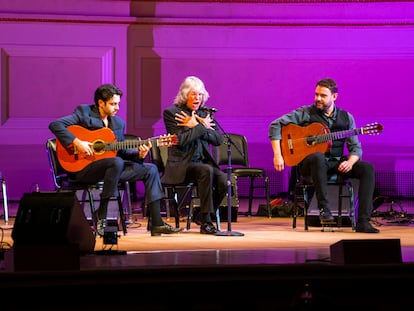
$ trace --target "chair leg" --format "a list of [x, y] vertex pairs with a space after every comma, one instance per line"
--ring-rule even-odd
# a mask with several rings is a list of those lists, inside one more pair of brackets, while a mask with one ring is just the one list
[[[95, 229], [96, 231], [97, 225], [97, 221], [96, 212], [93, 195], [92, 190], [93, 189], [87, 189], [86, 191], [88, 196], [90, 208], [92, 222], [93, 226]], [[84, 198], [85, 192], [83, 192], [82, 196], [83, 196], [82, 200], [86, 200]]]
[[298, 215], [299, 213], [298, 194], [299, 190], [301, 191], [300, 196], [302, 197], [303, 203], [304, 228], [307, 232], [309, 226], [308, 223], [308, 211], [310, 203], [309, 200], [309, 196], [308, 191], [309, 186], [307, 185], [295, 185], [294, 201], [293, 204], [294, 204], [293, 209], [293, 217], [292, 228], [296, 228], [296, 224]]
[[221, 227], [220, 212], [220, 208], [217, 208], [216, 211], [216, 222], [217, 230], [220, 231], [221, 231]]
[[[343, 204], [342, 200], [347, 197], [349, 201], [349, 218], [350, 216], [352, 230], [355, 230], [356, 223], [355, 218], [354, 194], [354, 193], [352, 184], [351, 184], [348, 180], [345, 185], [340, 185], [339, 187], [338, 202], [338, 227], [342, 227], [342, 208]], [[347, 190], [347, 193], [343, 194], [344, 188], [345, 186]]]
[[[179, 199], [180, 201], [179, 195], [176, 189], [174, 187], [173, 190], [173, 194], [172, 192], [174, 205], [174, 210], [175, 224], [176, 228], [179, 228]], [[169, 211], [167, 211], [167, 219], [169, 215]]]
[[132, 209], [131, 194], [131, 190], [130, 183], [128, 181], [124, 182], [124, 183], [126, 195], [124, 197], [126, 196], [127, 202], [127, 211], [128, 219], [131, 223], [132, 221]]
[[308, 223], [308, 211], [310, 203], [309, 201], [308, 186], [305, 185], [303, 188], [303, 192], [304, 208], [304, 228], [307, 232], [309, 224]]
[[[164, 203], [165, 201], [166, 217], [168, 221], [170, 217], [170, 201], [174, 208], [175, 222], [176, 227], [179, 228], [179, 214], [178, 199], [179, 201], [177, 190], [173, 187], [165, 187], [164, 190], [165, 196]], [[150, 218], [150, 211], [148, 214]]]
[[[193, 189], [193, 187], [191, 186], [187, 186], [185, 191], [180, 197], [177, 191], [175, 189], [174, 192], [176, 197], [175, 206], [175, 220], [176, 228], [180, 227], [179, 221], [180, 223], [180, 210]], [[190, 209], [188, 213], [187, 220], [187, 230], [191, 229], [190, 228], [191, 221], [192, 217], [192, 212], [191, 203], [190, 205]]]
[[355, 209], [354, 200], [354, 191], [353, 186], [349, 181], [348, 187], [349, 197], [350, 211], [349, 215], [350, 215], [352, 230], [355, 231], [356, 229]]
[[[185, 191], [181, 196], [180, 198], [179, 193], [175, 191], [177, 197], [177, 201], [175, 201], [175, 220], [176, 228], [180, 227], [179, 221], [180, 223], [180, 210], [184, 204], [186, 200], [193, 190], [193, 186], [188, 186]], [[192, 201], [191, 199], [189, 209], [187, 217], [187, 222], [186, 226], [187, 230], [189, 230], [191, 226], [192, 215], [193, 211]]]
[[[151, 231], [151, 214], [149, 210], [148, 209], [146, 213], [147, 217], [147, 231]], [[147, 206], [146, 207], [147, 209]]]
[[127, 229], [126, 224], [124, 211], [123, 206], [122, 199], [120, 195], [119, 194], [117, 198], [119, 210], [119, 214], [121, 225], [123, 230], [123, 234], [126, 235], [127, 233]]
[[3, 200], [4, 218], [6, 224], [8, 224], [9, 217], [8, 216], [8, 203], [7, 190], [6, 183], [4, 179], [1, 179], [2, 192]]
[[191, 226], [191, 224], [193, 217], [194, 207], [193, 202], [191, 199], [189, 209], [187, 217], [186, 228], [186, 230], [190, 230]]
[[272, 219], [272, 209], [270, 205], [270, 194], [269, 183], [268, 176], [265, 176], [265, 184], [266, 198], [266, 202], [268, 213], [269, 220], [271, 217]]
[[339, 227], [339, 229], [342, 225], [342, 201], [344, 196], [343, 195], [343, 185], [339, 185], [338, 202], [338, 214], [337, 227]]
[[297, 218], [299, 210], [298, 203], [297, 193], [298, 189], [297, 185], [295, 185], [295, 189], [294, 190], [295, 192], [293, 198], [293, 207], [292, 224], [292, 228], [295, 229], [297, 225]]
[[171, 202], [169, 194], [169, 189], [170, 188], [164, 187], [164, 193], [165, 199], [164, 197], [165, 208], [167, 216], [167, 221], [170, 215], [169, 208], [170, 210], [170, 200]]
[[253, 198], [254, 186], [253, 188], [254, 182], [255, 177], [251, 177], [250, 180], [249, 197], [249, 202], [247, 216], [251, 216], [252, 214], [252, 208]]

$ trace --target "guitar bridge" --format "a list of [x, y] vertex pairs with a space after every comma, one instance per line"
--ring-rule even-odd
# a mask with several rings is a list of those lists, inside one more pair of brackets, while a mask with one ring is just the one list
[[290, 155], [291, 154], [293, 154], [293, 143], [291, 137], [290, 133], [289, 135], [288, 133], [288, 140], [287, 142]]

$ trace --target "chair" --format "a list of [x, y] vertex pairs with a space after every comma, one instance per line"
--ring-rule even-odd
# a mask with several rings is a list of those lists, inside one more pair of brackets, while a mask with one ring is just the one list
[[3, 204], [4, 216], [5, 223], [7, 226], [9, 218], [8, 215], [8, 202], [7, 189], [6, 182], [2, 175], [2, 173], [0, 170], [0, 179], [1, 187], [0, 191], [2, 195]]
[[[245, 136], [238, 134], [227, 134], [230, 138], [238, 147], [243, 154], [242, 154], [236, 149], [234, 145], [231, 145], [231, 169], [232, 174], [236, 179], [241, 178], [248, 178], [250, 182], [249, 185], [249, 202], [247, 216], [252, 216], [252, 207], [253, 199], [259, 197], [255, 195], [255, 190], [260, 188], [265, 190], [266, 205], [269, 218], [271, 217], [271, 214], [269, 182], [265, 169], [254, 167], [250, 167], [249, 160], [249, 156], [247, 140]], [[218, 165], [225, 171], [227, 171], [228, 159], [228, 139], [225, 134], [222, 134], [224, 142], [223, 144], [213, 149], [213, 154], [215, 154], [215, 158]], [[263, 179], [263, 183], [254, 183], [257, 178]]]
[[[197, 186], [192, 181], [187, 183], [173, 184], [162, 184], [165, 194], [165, 202], [166, 206], [167, 220], [170, 216], [170, 204], [172, 204], [174, 209], [175, 224], [178, 229], [180, 226], [180, 212], [182, 208], [184, 208], [186, 203], [189, 202], [190, 203], [188, 212], [187, 216], [186, 229], [189, 230], [191, 226], [194, 199], [198, 198], [197, 190]], [[152, 163], [156, 165], [161, 175], [163, 174], [168, 156], [168, 146], [158, 146], [154, 144], [150, 151], [149, 155]]]
[[[303, 213], [305, 230], [308, 230], [309, 225], [308, 212], [310, 205], [312, 196], [314, 192], [314, 188], [313, 183], [310, 177], [301, 175], [297, 166], [293, 166], [291, 170], [291, 178], [297, 179], [294, 185], [293, 196], [294, 200], [293, 205], [293, 218], [292, 227], [296, 229], [296, 221], [299, 214], [300, 204], [302, 201], [303, 205]], [[355, 230], [355, 224], [356, 226], [355, 217], [354, 194], [353, 185], [349, 179], [344, 178], [338, 174], [335, 174], [328, 176], [328, 187], [338, 187], [338, 197], [337, 206], [338, 210], [337, 221], [337, 227], [342, 227], [342, 218], [343, 200], [348, 198], [349, 206], [349, 215], [351, 222], [352, 230]], [[327, 225], [333, 225], [331, 224], [322, 224], [323, 228]]]
[[[162, 183], [165, 193], [165, 198], [167, 218], [169, 218], [170, 203], [173, 204], [176, 228], [179, 228], [180, 216], [180, 212], [184, 207], [185, 209], [188, 202], [187, 220], [186, 223], [186, 229], [190, 230], [193, 218], [195, 201], [199, 201], [197, 185], [193, 182], [186, 182], [178, 184], [170, 184]], [[153, 146], [150, 151], [150, 156], [151, 162], [156, 164], [161, 175], [163, 174], [168, 156], [168, 146], [158, 146], [153, 144]], [[220, 214], [218, 209], [216, 212], [216, 220], [217, 228], [220, 232]]]
[[[95, 228], [96, 228], [96, 220], [94, 216], [95, 208], [94, 204], [96, 200], [93, 195], [93, 191], [96, 190], [101, 191], [103, 187], [103, 181], [92, 184], [74, 181], [70, 179], [66, 171], [60, 165], [56, 152], [56, 138], [49, 138], [46, 143], [46, 151], [48, 155], [49, 164], [55, 189], [57, 191], [82, 191], [82, 198], [79, 199], [80, 203], [89, 203], [92, 221]], [[116, 199], [119, 211], [120, 221], [124, 235], [128, 232], [127, 231], [121, 193]], [[125, 191], [128, 198], [130, 198], [129, 185], [128, 181], [119, 184], [120, 191]], [[130, 204], [129, 200], [127, 204]], [[130, 208], [130, 205], [127, 207]]]

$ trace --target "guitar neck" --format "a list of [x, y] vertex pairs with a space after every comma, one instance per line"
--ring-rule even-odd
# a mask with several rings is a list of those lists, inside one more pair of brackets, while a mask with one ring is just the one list
[[354, 129], [327, 133], [318, 135], [313, 137], [315, 143], [322, 143], [327, 142], [332, 140], [336, 140], [353, 136], [361, 134], [363, 134], [363, 128], [356, 128]]
[[68, 126], [68, 130], [77, 137], [82, 140], [91, 142], [91, 148], [93, 151], [93, 155], [87, 156], [80, 154], [75, 146], [64, 147], [57, 138], [56, 143], [56, 152], [59, 162], [63, 169], [69, 172], [78, 172], [91, 163], [97, 160], [114, 157], [116, 156], [118, 150], [131, 149], [137, 149], [142, 145], [152, 143], [153, 146], [170, 146], [178, 144], [178, 140], [176, 135], [163, 135], [156, 137], [149, 138], [144, 140], [136, 139], [121, 141], [116, 141], [116, 137], [112, 130], [106, 127], [95, 130], [89, 130], [77, 125]]
[[112, 142], [105, 142], [105, 148], [103, 148], [107, 151], [112, 150], [135, 149], [142, 145], [147, 144], [151, 141], [153, 145], [158, 145], [159, 138], [157, 137], [155, 138], [150, 138], [143, 140], [128, 140]]

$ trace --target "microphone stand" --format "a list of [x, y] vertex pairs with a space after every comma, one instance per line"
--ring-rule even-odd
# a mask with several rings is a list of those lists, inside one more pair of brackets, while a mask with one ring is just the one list
[[232, 198], [232, 171], [231, 156], [232, 152], [231, 148], [232, 144], [236, 149], [242, 156], [244, 155], [242, 151], [234, 142], [229, 135], [228, 135], [217, 121], [215, 118], [214, 122], [218, 127], [226, 138], [227, 140], [224, 144], [227, 144], [227, 151], [228, 159], [226, 171], [227, 173], [227, 209], [228, 207], [227, 220], [228, 226], [227, 231], [220, 231], [215, 234], [217, 236], [244, 236], [244, 234], [240, 232], [234, 231], [231, 230], [232, 212], [231, 206]]

